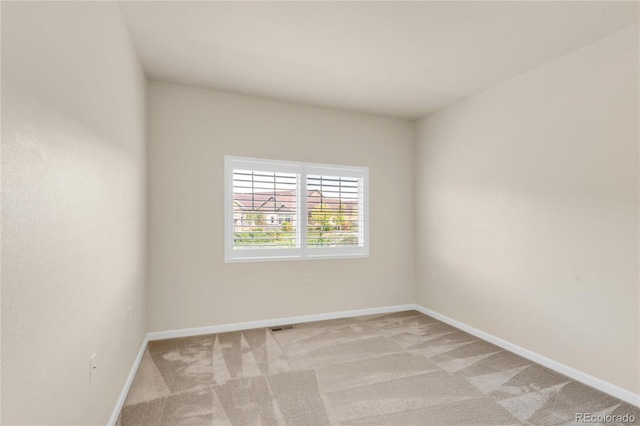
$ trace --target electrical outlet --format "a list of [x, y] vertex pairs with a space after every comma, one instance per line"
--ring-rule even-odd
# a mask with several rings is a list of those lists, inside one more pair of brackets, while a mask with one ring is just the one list
[[311, 277], [310, 273], [305, 273], [304, 276], [304, 284], [311, 284]]
[[97, 368], [96, 363], [96, 353], [95, 353], [91, 355], [90, 360], [90, 368], [89, 383], [92, 383], [94, 379], [94, 375]]
[[436, 283], [438, 281], [438, 277], [436, 272], [432, 272], [431, 274], [431, 278], [432, 282]]

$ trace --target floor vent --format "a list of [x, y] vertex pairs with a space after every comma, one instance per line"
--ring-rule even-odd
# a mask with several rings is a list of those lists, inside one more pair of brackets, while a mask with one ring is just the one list
[[273, 332], [277, 332], [281, 331], [294, 329], [294, 326], [292, 325], [288, 325], [284, 326], [280, 326], [271, 328], [269, 329]]

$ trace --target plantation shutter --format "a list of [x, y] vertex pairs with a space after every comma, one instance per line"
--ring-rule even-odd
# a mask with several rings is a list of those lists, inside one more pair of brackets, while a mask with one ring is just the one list
[[363, 186], [363, 178], [311, 174], [307, 174], [307, 243], [308, 247], [355, 247], [364, 245], [359, 231], [363, 226], [363, 198], [362, 194]]
[[298, 200], [297, 187], [298, 177], [295, 173], [272, 172], [266, 171], [233, 169], [233, 193], [234, 249], [279, 248], [296, 247], [297, 209]]
[[225, 161], [225, 261], [230, 262], [303, 259], [318, 258], [367, 257], [369, 252], [368, 235], [368, 169], [361, 167], [350, 167], [234, 157], [226, 156]]

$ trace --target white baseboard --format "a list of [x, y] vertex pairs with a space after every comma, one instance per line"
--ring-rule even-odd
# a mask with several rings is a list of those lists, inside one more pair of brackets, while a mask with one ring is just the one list
[[416, 309], [417, 305], [411, 304], [401, 305], [373, 308], [318, 314], [307, 315], [245, 322], [202, 327], [181, 329], [148, 333], [147, 337], [149, 341], [162, 339], [200, 335], [268, 327], [333, 319], [387, 313], [397, 312]]
[[145, 337], [135, 360], [119, 397], [110, 418], [108, 422], [108, 426], [114, 426], [116, 423], [121, 410], [123, 406], [132, 383], [141, 361], [147, 346], [149, 340], [148, 333]]
[[482, 339], [530, 360], [560, 373], [594, 388], [636, 406], [640, 407], [640, 395], [632, 392], [556, 361], [480, 330], [459, 321], [453, 319], [420, 305], [415, 305], [413, 308], [425, 314]]

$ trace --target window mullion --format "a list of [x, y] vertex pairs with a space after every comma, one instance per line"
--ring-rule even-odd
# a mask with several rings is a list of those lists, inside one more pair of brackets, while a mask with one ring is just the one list
[[299, 215], [298, 227], [299, 229], [301, 257], [306, 259], [307, 241], [307, 223], [308, 219], [307, 206], [307, 179], [306, 166], [303, 165], [301, 168], [299, 188], [298, 194], [299, 208], [298, 207]]

